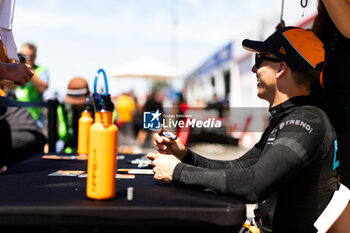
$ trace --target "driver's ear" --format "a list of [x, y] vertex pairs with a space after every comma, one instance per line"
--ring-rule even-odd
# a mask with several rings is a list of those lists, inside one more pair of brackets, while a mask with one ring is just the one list
[[286, 62], [282, 61], [283, 62], [278, 63], [278, 67], [276, 73], [276, 78], [280, 78], [286, 71], [289, 67], [287, 66]]

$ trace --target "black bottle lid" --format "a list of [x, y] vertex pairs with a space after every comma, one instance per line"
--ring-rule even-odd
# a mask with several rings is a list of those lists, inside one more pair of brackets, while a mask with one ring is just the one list
[[86, 98], [83, 109], [84, 109], [84, 111], [92, 112], [94, 111], [93, 104], [93, 97], [89, 96], [91, 97]]
[[100, 112], [102, 110], [101, 101], [101, 96], [99, 94], [95, 93], [94, 93], [92, 97], [93, 97], [93, 101], [94, 107], [96, 112]]
[[109, 111], [113, 112], [114, 108], [114, 105], [111, 100], [110, 94], [103, 94], [99, 96], [102, 98], [101, 99], [100, 104], [101, 102], [101, 110]]

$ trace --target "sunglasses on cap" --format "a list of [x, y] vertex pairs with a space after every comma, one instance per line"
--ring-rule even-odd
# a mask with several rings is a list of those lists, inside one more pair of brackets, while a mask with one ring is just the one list
[[261, 55], [263, 54], [256, 53], [255, 56], [255, 65], [258, 69], [259, 68], [263, 61], [264, 60], [268, 60], [274, 62], [281, 62], [283, 61], [277, 58], [274, 58], [266, 56]]

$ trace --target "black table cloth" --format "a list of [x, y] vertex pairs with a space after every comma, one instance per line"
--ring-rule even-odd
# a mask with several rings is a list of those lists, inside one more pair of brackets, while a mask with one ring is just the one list
[[[31, 229], [37, 232], [117, 232], [121, 231], [126, 232], [194, 232], [201, 230], [216, 232], [237, 232], [245, 220], [246, 216], [245, 204], [231, 196], [215, 194], [196, 187], [184, 187], [179, 185], [165, 184], [154, 181], [152, 175], [135, 175], [135, 179], [117, 179], [117, 192], [114, 200], [102, 201], [91, 200], [86, 197], [86, 178], [63, 176], [49, 176], [47, 175], [58, 170], [87, 170], [87, 161], [71, 160], [51, 160], [43, 159], [38, 155], [15, 166], [0, 175], [0, 229], [7, 229], [12, 232], [16, 231], [20, 232]], [[117, 168], [136, 168], [136, 166], [129, 161], [142, 155], [126, 155], [125, 159], [118, 161]], [[128, 201], [126, 197], [128, 187], [134, 187], [133, 200]]]

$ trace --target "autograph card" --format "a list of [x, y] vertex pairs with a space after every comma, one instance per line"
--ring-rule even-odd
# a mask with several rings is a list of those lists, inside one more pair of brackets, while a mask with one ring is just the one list
[[152, 169], [131, 169], [121, 168], [117, 170], [118, 172], [131, 174], [146, 175], [152, 175], [154, 174]]
[[[118, 174], [120, 173], [116, 174], [116, 178], [119, 179], [135, 179], [135, 175], [131, 174]], [[87, 173], [82, 173], [84, 174], [79, 174], [78, 177], [81, 178], [87, 178]]]
[[[87, 160], [89, 156], [81, 154], [83, 155], [43, 155], [42, 158], [44, 159], [61, 160]], [[125, 155], [118, 155], [117, 158], [118, 160], [122, 160], [125, 159]]]
[[75, 170], [58, 170], [58, 171], [48, 174], [48, 176], [77, 176], [83, 173], [85, 173], [85, 171]]
[[116, 174], [116, 178], [119, 179], [135, 179], [135, 175], [131, 174]]
[[43, 155], [42, 158], [45, 159], [62, 160], [87, 160], [87, 155], [71, 155], [67, 156], [59, 155]]

